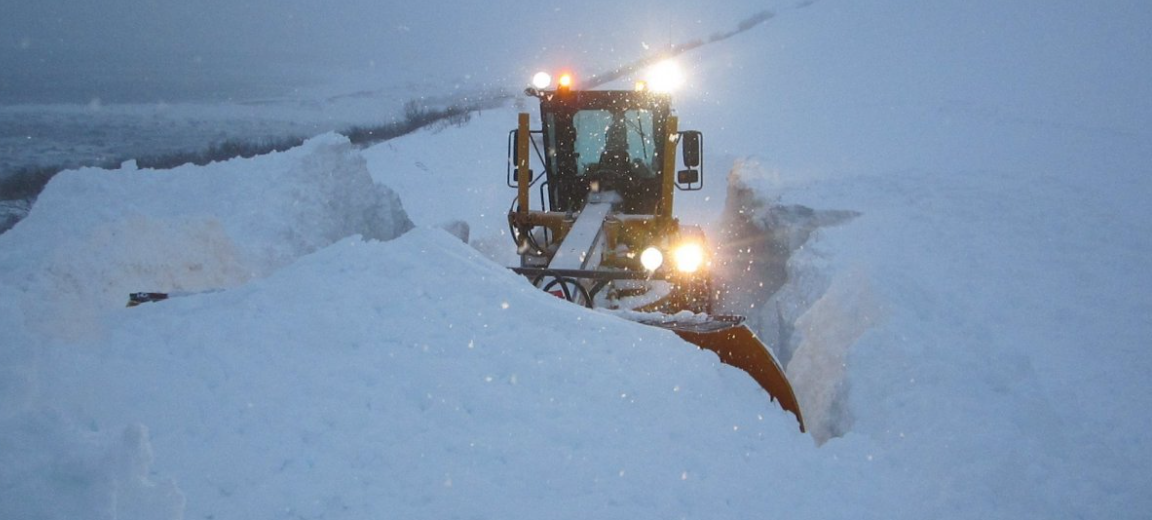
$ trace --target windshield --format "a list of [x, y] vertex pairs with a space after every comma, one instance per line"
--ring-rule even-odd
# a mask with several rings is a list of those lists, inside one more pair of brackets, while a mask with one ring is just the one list
[[603, 108], [577, 111], [572, 118], [575, 131], [574, 151], [576, 155], [577, 175], [582, 176], [597, 170], [609, 170], [644, 178], [653, 176], [658, 169], [655, 164], [655, 141], [653, 133], [653, 113], [646, 109], [631, 109], [616, 113]]

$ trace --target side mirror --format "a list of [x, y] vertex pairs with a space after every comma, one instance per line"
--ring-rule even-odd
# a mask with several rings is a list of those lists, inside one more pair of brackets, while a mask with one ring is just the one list
[[686, 167], [691, 168], [695, 168], [700, 166], [702, 153], [702, 134], [698, 131], [685, 131], [681, 132], [682, 138], [682, 144], [683, 162]]
[[[520, 129], [514, 129], [509, 132], [508, 137], [507, 166], [506, 164], [506, 185], [511, 188], [516, 188], [520, 182], [519, 175], [519, 165], [521, 160], [519, 143], [521, 136]], [[530, 184], [534, 176], [531, 169], [528, 169], [528, 181]], [[531, 157], [525, 156], [524, 160], [529, 161]], [[526, 132], [531, 139], [530, 132]]]
[[692, 185], [698, 183], [700, 179], [699, 170], [689, 169], [678, 171], [677, 178], [677, 184], [682, 185]]
[[684, 131], [679, 133], [681, 138], [682, 152], [682, 158], [685, 169], [677, 172], [676, 181], [676, 187], [681, 190], [694, 191], [702, 189], [702, 133], [698, 131]]

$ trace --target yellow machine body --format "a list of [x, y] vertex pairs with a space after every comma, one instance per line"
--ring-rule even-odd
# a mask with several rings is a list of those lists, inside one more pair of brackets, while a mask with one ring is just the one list
[[520, 113], [517, 128], [509, 134], [508, 185], [518, 190], [507, 218], [521, 261], [515, 269], [544, 290], [583, 306], [631, 311], [619, 315], [673, 331], [687, 342], [715, 353], [721, 361], [745, 371], [804, 428], [801, 410], [789, 381], [770, 350], [743, 322], [743, 317], [712, 315], [717, 293], [712, 286], [708, 243], [701, 228], [681, 224], [673, 215], [674, 193], [702, 188], [702, 134], [678, 129], [678, 118], [672, 114], [670, 96], [642, 91], [582, 91], [561, 87], [555, 90], [528, 89], [528, 94], [539, 99], [541, 128], [532, 130], [529, 113]]

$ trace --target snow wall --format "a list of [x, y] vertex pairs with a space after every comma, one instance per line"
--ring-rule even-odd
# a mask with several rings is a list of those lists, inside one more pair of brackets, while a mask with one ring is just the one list
[[303, 147], [252, 159], [228, 161], [201, 167], [188, 165], [170, 170], [137, 170], [131, 161], [113, 172], [92, 168], [63, 172], [51, 181], [27, 219], [4, 235], [7, 246], [0, 253], [0, 265], [6, 274], [4, 283], [26, 297], [21, 306], [31, 329], [62, 334], [84, 334], [91, 330], [99, 309], [125, 303], [130, 291], [195, 292], [232, 287], [265, 276], [298, 258], [353, 233], [369, 239], [391, 239], [412, 227], [394, 192], [372, 182], [363, 159], [341, 135], [329, 134], [312, 139]]
[[[0, 479], [0, 518], [180, 518], [185, 498], [171, 479], [151, 480], [152, 453], [147, 427], [133, 421], [107, 426], [77, 420], [75, 415], [43, 403], [55, 390], [45, 387], [43, 367], [55, 366], [49, 345], [99, 342], [107, 336], [107, 317], [123, 310], [131, 291], [191, 293], [226, 290], [265, 277], [299, 258], [352, 234], [387, 241], [413, 227], [394, 192], [371, 181], [364, 161], [345, 138], [332, 134], [314, 138], [300, 148], [261, 157], [160, 171], [138, 170], [129, 162], [114, 172], [92, 168], [60, 173], [52, 180], [27, 218], [0, 238], [0, 338]], [[78, 390], [103, 399], [105, 387], [82, 377], [72, 382], [91, 385]], [[127, 395], [121, 405], [134, 406], [140, 399]], [[138, 392], [154, 392], [157, 388], [137, 388]], [[133, 382], [131, 373], [120, 377]]]

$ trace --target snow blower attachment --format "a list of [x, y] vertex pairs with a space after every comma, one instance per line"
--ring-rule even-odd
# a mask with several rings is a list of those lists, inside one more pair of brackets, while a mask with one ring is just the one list
[[[677, 117], [672, 115], [670, 94], [655, 92], [642, 83], [633, 90], [577, 90], [569, 74], [564, 74], [555, 89], [549, 89], [550, 77], [541, 72], [525, 93], [539, 99], [542, 129], [530, 130], [528, 113], [519, 114], [518, 128], [509, 133], [507, 185], [518, 190], [507, 218], [520, 256], [520, 266], [513, 269], [547, 292], [591, 308], [613, 309], [620, 317], [673, 331], [686, 341], [716, 353], [722, 362], [740, 368], [753, 377], [784, 409], [794, 413], [803, 432], [803, 417], [790, 383], [768, 348], [743, 323], [744, 317], [714, 315], [708, 244], [700, 227], [680, 224], [672, 215], [674, 190], [693, 191], [703, 188], [701, 132], [677, 130]], [[682, 169], [677, 171], [677, 147], [682, 148]]]

